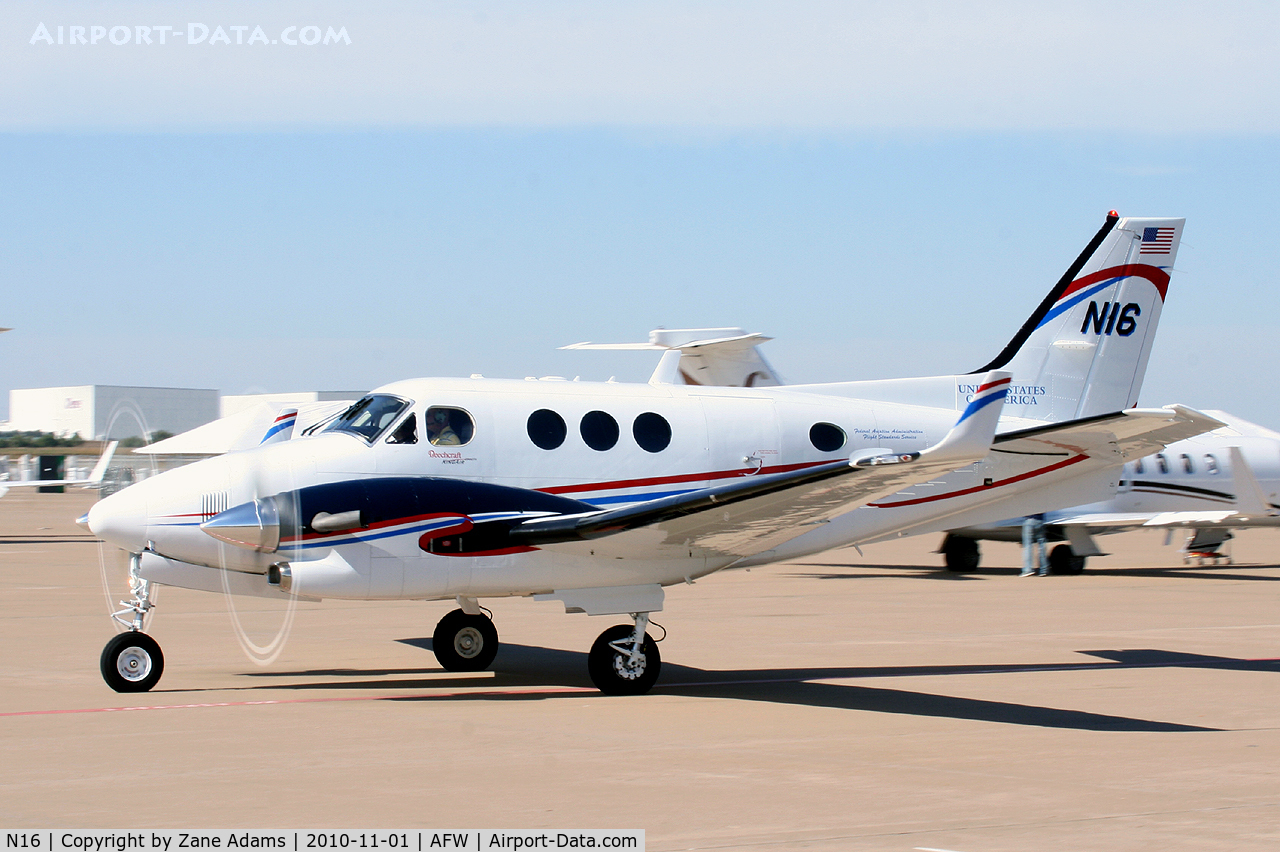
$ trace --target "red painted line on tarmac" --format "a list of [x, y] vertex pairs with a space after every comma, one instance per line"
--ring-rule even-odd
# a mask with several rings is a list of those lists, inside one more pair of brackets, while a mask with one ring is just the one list
[[363, 701], [420, 700], [466, 697], [497, 697], [554, 694], [589, 693], [598, 692], [592, 687], [561, 687], [476, 691], [461, 691], [442, 693], [407, 693], [388, 695], [331, 697], [194, 703], [166, 705], [145, 705], [133, 706], [21, 711], [0, 713], [0, 718], [11, 717], [103, 713], [134, 711], [192, 709], [223, 707], [234, 707]]

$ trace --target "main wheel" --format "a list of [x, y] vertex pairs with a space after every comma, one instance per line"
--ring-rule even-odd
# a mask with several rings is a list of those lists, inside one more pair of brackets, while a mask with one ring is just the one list
[[1084, 570], [1086, 560], [1085, 556], [1077, 556], [1068, 544], [1059, 544], [1051, 549], [1048, 557], [1050, 572], [1056, 575], [1080, 575]]
[[498, 633], [491, 620], [483, 614], [471, 615], [458, 608], [449, 613], [440, 620], [433, 634], [433, 650], [440, 664], [448, 671], [479, 671], [485, 669], [493, 662], [499, 647]]
[[632, 625], [617, 625], [604, 631], [593, 644], [588, 657], [588, 669], [592, 682], [603, 693], [613, 695], [637, 695], [649, 692], [660, 674], [661, 662], [657, 644], [646, 632], [639, 657], [633, 662], [629, 653], [622, 653], [611, 647], [610, 643], [631, 639], [636, 631]]
[[954, 573], [964, 573], [976, 571], [980, 564], [980, 552], [978, 542], [974, 539], [953, 535], [947, 535], [943, 542], [942, 549], [946, 569]]
[[147, 634], [135, 631], [118, 634], [109, 641], [104, 648], [100, 660], [100, 669], [105, 682], [114, 690], [122, 693], [145, 692], [153, 688], [160, 679], [164, 668], [163, 654], [157, 642]]

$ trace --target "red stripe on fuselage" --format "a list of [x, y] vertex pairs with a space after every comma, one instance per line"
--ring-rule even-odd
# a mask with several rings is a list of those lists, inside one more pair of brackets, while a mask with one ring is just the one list
[[642, 487], [722, 479], [742, 476], [790, 472], [827, 463], [832, 460], [826, 460], [786, 465], [782, 465], [751, 470], [726, 470], [662, 477], [602, 482], [540, 488], [535, 490], [550, 494], [563, 494]]

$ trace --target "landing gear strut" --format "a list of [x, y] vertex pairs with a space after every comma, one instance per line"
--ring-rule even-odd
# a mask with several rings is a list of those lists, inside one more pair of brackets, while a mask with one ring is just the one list
[[635, 626], [618, 625], [605, 630], [593, 644], [588, 657], [588, 670], [592, 681], [601, 692], [612, 695], [637, 695], [649, 692], [660, 674], [661, 662], [657, 644], [645, 631], [649, 622], [648, 613], [635, 613]]
[[160, 680], [164, 666], [163, 654], [158, 643], [151, 637], [141, 631], [146, 613], [155, 606], [150, 600], [151, 584], [139, 575], [141, 554], [134, 553], [130, 558], [129, 585], [133, 600], [119, 602], [123, 609], [113, 613], [113, 618], [130, 630], [117, 635], [104, 646], [100, 661], [100, 670], [105, 682], [115, 691], [125, 693], [150, 691]]
[[460, 608], [447, 614], [440, 620], [433, 634], [433, 650], [440, 664], [448, 671], [479, 671], [488, 668], [496, 656], [499, 646], [498, 633], [490, 618], [481, 613], [469, 614]]

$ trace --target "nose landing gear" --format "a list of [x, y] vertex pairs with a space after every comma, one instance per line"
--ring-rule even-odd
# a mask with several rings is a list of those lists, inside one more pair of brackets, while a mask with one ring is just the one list
[[134, 553], [130, 558], [129, 585], [133, 600], [119, 602], [123, 609], [112, 614], [113, 619], [129, 628], [128, 632], [116, 635], [104, 647], [100, 660], [100, 670], [106, 684], [118, 693], [149, 692], [158, 682], [163, 672], [164, 660], [159, 644], [151, 637], [141, 631], [146, 613], [155, 607], [150, 598], [151, 590], [150, 583], [138, 575], [141, 554]]

